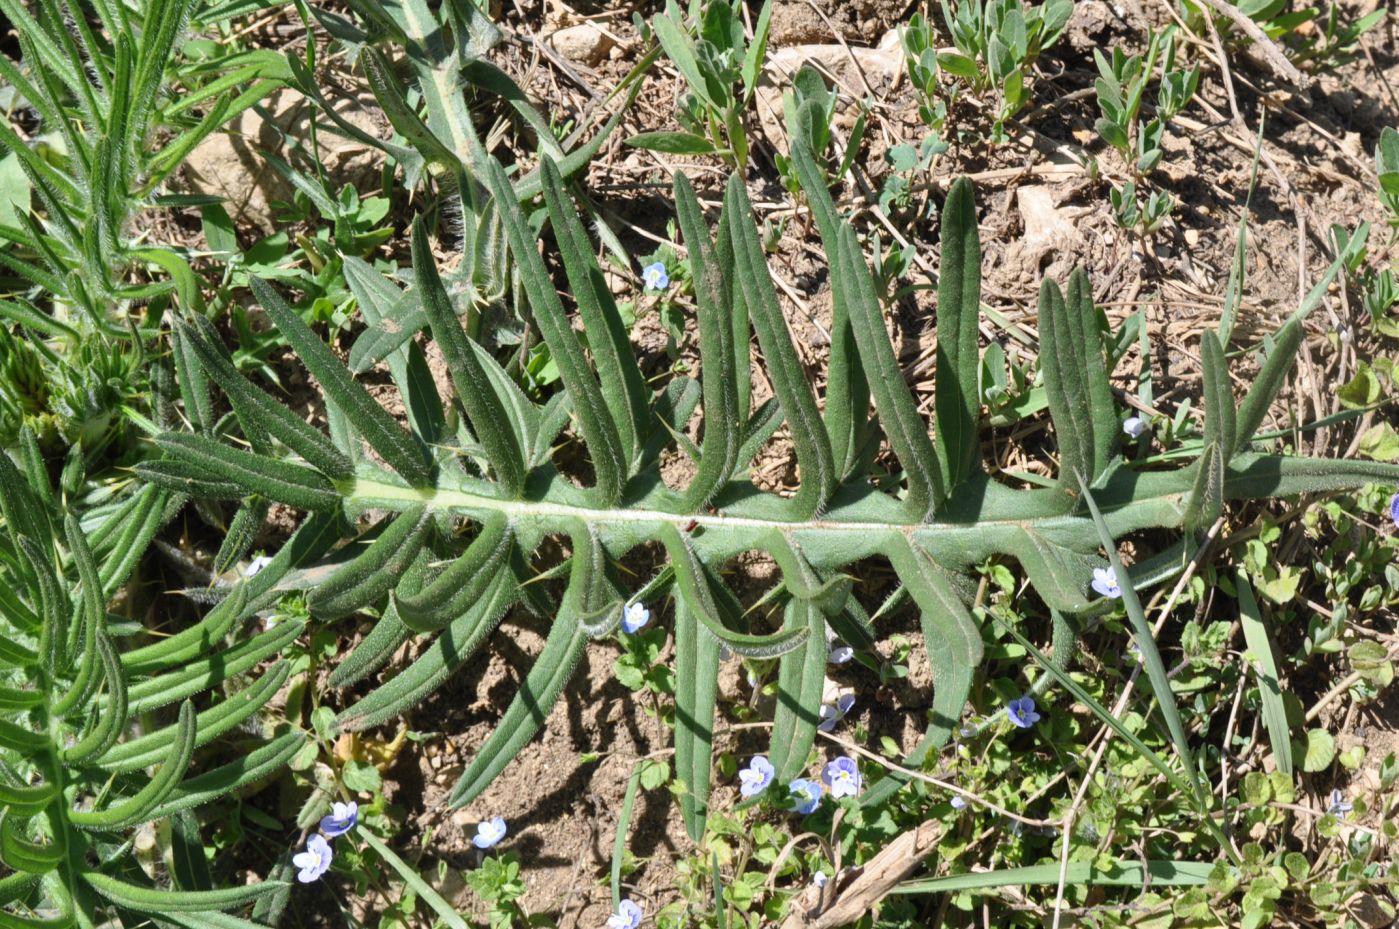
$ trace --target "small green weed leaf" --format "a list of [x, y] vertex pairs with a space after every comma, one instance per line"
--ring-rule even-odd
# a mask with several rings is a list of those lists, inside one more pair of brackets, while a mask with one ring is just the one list
[[1362, 361], [1358, 364], [1356, 373], [1352, 379], [1337, 391], [1337, 395], [1343, 405], [1351, 409], [1359, 409], [1371, 406], [1378, 401], [1382, 393], [1381, 384], [1369, 365]]
[[695, 134], [678, 131], [656, 131], [636, 134], [625, 139], [626, 144], [633, 147], [670, 154], [714, 154], [717, 150], [709, 139]]
[[1316, 773], [1324, 771], [1329, 767], [1335, 758], [1336, 750], [1334, 739], [1329, 733], [1321, 729], [1312, 729], [1307, 731], [1303, 740], [1293, 743], [1293, 754], [1294, 762], [1303, 772]]

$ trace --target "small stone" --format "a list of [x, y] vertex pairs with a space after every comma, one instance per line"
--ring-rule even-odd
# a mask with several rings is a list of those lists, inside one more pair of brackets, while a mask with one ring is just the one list
[[551, 42], [557, 51], [570, 60], [591, 66], [597, 64], [614, 44], [610, 36], [590, 22], [558, 30], [551, 37]]
[[1047, 186], [1024, 186], [1017, 189], [1017, 204], [1024, 226], [1024, 240], [1039, 246], [1063, 247], [1078, 237], [1078, 231], [1066, 213], [1055, 204], [1052, 191]]
[[1194, 247], [1198, 244], [1200, 236], [1198, 230], [1189, 228], [1184, 231], [1184, 237], [1186, 242], [1189, 246]]

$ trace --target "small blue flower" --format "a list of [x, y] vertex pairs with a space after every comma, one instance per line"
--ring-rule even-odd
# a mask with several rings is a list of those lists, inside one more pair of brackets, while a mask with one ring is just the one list
[[1390, 499], [1389, 510], [1390, 516], [1396, 527], [1399, 528], [1399, 493], [1397, 493]]
[[775, 776], [775, 769], [766, 757], [760, 755], [752, 758], [748, 767], [739, 771], [741, 795], [746, 798], [754, 796], [766, 789], [772, 782]]
[[789, 793], [795, 804], [795, 810], [804, 815], [812, 813], [819, 807], [823, 794], [823, 789], [820, 783], [806, 779], [799, 778], [792, 781], [789, 785]]
[[642, 277], [647, 290], [664, 290], [668, 287], [670, 282], [665, 264], [659, 260], [643, 268]]
[[1102, 596], [1115, 599], [1122, 597], [1122, 590], [1118, 583], [1114, 568], [1109, 567], [1105, 568], [1094, 568], [1093, 573], [1092, 588]]
[[967, 805], [966, 799], [959, 795], [955, 795], [951, 798], [950, 803], [953, 809], [960, 810], [965, 809]]
[[627, 605], [621, 624], [624, 631], [629, 634], [635, 634], [649, 623], [651, 615], [648, 609], [641, 602], [634, 602]]
[[1329, 814], [1338, 815], [1343, 815], [1353, 810], [1353, 804], [1345, 799], [1345, 795], [1338, 789], [1333, 789], [1327, 811]]
[[856, 702], [854, 696], [850, 694], [845, 694], [840, 696], [835, 705], [827, 704], [822, 704], [819, 710], [819, 717], [818, 730], [825, 732], [831, 732], [840, 720], [845, 717]]
[[478, 824], [477, 833], [472, 839], [473, 845], [480, 849], [488, 849], [493, 847], [503, 839], [507, 832], [507, 825], [502, 817], [497, 816]]
[[857, 795], [862, 785], [862, 779], [855, 761], [847, 756], [841, 756], [827, 764], [822, 775], [822, 781], [829, 787], [832, 798]]
[[245, 577], [253, 577], [272, 562], [272, 557], [264, 555], [259, 555], [251, 560], [243, 569], [242, 572]]
[[1009, 702], [1007, 709], [1007, 716], [1015, 726], [1025, 729], [1031, 728], [1041, 717], [1037, 710], [1033, 697], [1026, 695]]
[[1124, 434], [1133, 439], [1139, 438], [1145, 430], [1146, 424], [1141, 417], [1134, 415], [1129, 417], [1123, 422], [1122, 427]]
[[838, 640], [834, 640], [828, 644], [828, 662], [839, 665], [844, 664], [852, 660], [854, 653], [853, 648], [838, 641]]
[[304, 851], [293, 856], [292, 861], [293, 866], [300, 869], [297, 878], [300, 883], [310, 883], [318, 879], [329, 869], [333, 855], [331, 847], [324, 837], [314, 833], [307, 841]]
[[619, 903], [617, 912], [608, 918], [607, 923], [608, 929], [637, 929], [644, 917], [643, 909], [629, 898], [624, 898]]
[[824, 888], [828, 882], [828, 877], [824, 872], [817, 870], [812, 876], [811, 883], [815, 888]]
[[331, 814], [321, 819], [319, 826], [321, 831], [328, 837], [334, 837], [339, 836], [347, 832], [357, 824], [357, 803], [353, 801], [347, 803], [334, 802]]

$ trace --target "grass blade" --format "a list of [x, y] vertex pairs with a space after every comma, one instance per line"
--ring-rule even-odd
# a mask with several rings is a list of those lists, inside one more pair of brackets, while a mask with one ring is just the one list
[[1244, 572], [1236, 569], [1234, 578], [1239, 604], [1240, 618], [1248, 651], [1253, 657], [1252, 668], [1257, 677], [1263, 718], [1278, 770], [1290, 777], [1293, 773], [1293, 761], [1289, 728], [1271, 632]]
[[[1156, 886], [1200, 886], [1206, 884], [1215, 863], [1162, 860], [1132, 861], [1118, 860], [1105, 867], [1093, 862], [1069, 862], [1064, 873], [1065, 884], [1093, 886]], [[1040, 885], [1057, 885], [1061, 879], [1061, 866], [1056, 863], [950, 875], [909, 881], [896, 885], [891, 892], [897, 894], [947, 893], [967, 890]]]
[[1209, 800], [1200, 780], [1166, 670], [1139, 599], [1129, 577], [1118, 556], [1116, 545], [1084, 477], [1079, 474], [1080, 488], [1122, 592], [1122, 600], [1132, 626], [1135, 638], [1144, 662], [1151, 687], [1189, 782], [1191, 795], [1200, 813], [1208, 809]]
[[357, 830], [356, 836], [361, 839], [398, 873], [405, 883], [442, 921], [450, 929], [469, 929], [468, 924], [446, 900], [430, 885], [422, 879], [418, 872], [395, 853], [381, 840], [365, 829]]

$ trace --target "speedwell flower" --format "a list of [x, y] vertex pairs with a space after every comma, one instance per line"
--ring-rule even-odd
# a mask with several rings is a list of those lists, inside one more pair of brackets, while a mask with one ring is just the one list
[[1145, 430], [1146, 424], [1142, 418], [1136, 415], [1127, 418], [1123, 423], [1122, 428], [1124, 434], [1133, 439], [1140, 437]]
[[832, 798], [857, 795], [862, 785], [862, 779], [855, 761], [847, 756], [841, 756], [827, 764], [822, 775], [822, 781], [829, 787]]
[[659, 260], [643, 268], [642, 274], [643, 282], [648, 290], [665, 290], [669, 285], [670, 281], [665, 264]]
[[645, 605], [639, 602], [633, 602], [626, 606], [621, 624], [624, 631], [629, 634], [634, 634], [647, 625], [651, 617], [649, 610]]
[[1342, 815], [1353, 810], [1353, 804], [1349, 801], [1345, 799], [1345, 796], [1340, 789], [1333, 789], [1327, 811], [1329, 814], [1338, 815]]
[[844, 718], [853, 707], [856, 701], [854, 696], [850, 694], [842, 694], [835, 704], [822, 704], [819, 710], [819, 717], [818, 730], [825, 732], [829, 732], [833, 730], [840, 719]]
[[853, 657], [854, 651], [852, 647], [839, 642], [838, 640], [832, 640], [828, 646], [828, 662], [839, 665], [849, 662]]
[[812, 876], [811, 883], [815, 888], [824, 888], [828, 882], [828, 877], [824, 872], [817, 870]]
[[795, 810], [804, 815], [814, 812], [820, 804], [824, 790], [821, 785], [814, 781], [800, 778], [792, 781], [789, 785], [789, 793], [795, 803]]
[[967, 805], [966, 801], [961, 795], [953, 795], [950, 801], [952, 808], [958, 810], [964, 809]]
[[264, 555], [260, 555], [252, 559], [243, 570], [244, 576], [249, 578], [254, 576], [272, 562], [272, 557]]
[[321, 831], [328, 837], [334, 837], [342, 835], [354, 827], [357, 821], [357, 803], [353, 801], [347, 803], [333, 802], [331, 814], [321, 819], [319, 826]]
[[1389, 510], [1391, 518], [1397, 528], [1399, 528], [1399, 493], [1397, 493], [1390, 499]]
[[760, 755], [752, 758], [748, 767], [739, 771], [740, 785], [740, 793], [745, 798], [754, 796], [766, 789], [772, 782], [775, 776], [775, 769], [766, 757]]
[[320, 834], [313, 834], [307, 841], [305, 850], [292, 857], [292, 865], [300, 870], [296, 878], [302, 883], [310, 883], [318, 879], [329, 869], [333, 855], [330, 844]]
[[503, 817], [496, 816], [478, 824], [477, 833], [472, 839], [473, 845], [480, 849], [488, 849], [493, 847], [503, 839], [507, 832], [507, 827]]
[[1009, 702], [1007, 709], [1007, 716], [1015, 726], [1026, 729], [1030, 728], [1042, 717], [1037, 711], [1033, 697], [1026, 695]]
[[609, 917], [607, 921], [607, 929], [637, 929], [644, 917], [643, 909], [629, 898], [624, 898], [619, 903], [617, 912]]
[[1115, 569], [1111, 567], [1105, 568], [1094, 568], [1093, 573], [1092, 588], [1102, 596], [1115, 599], [1122, 597], [1122, 591], [1115, 573]]

